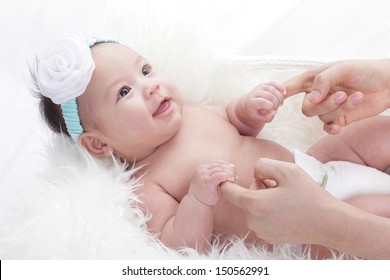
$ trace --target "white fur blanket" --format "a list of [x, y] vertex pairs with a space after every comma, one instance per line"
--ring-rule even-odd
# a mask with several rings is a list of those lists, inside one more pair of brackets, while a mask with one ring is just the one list
[[[221, 48], [220, 34], [216, 32], [218, 23], [209, 20], [219, 13], [218, 5], [230, 5], [225, 1], [216, 2], [186, 1], [129, 1], [121, 0], [93, 1], [85, 0], [57, 2], [38, 0], [30, 4], [23, 1], [10, 1], [2, 4], [0, 23], [2, 33], [2, 51], [0, 55], [0, 82], [3, 92], [1, 112], [6, 112], [2, 117], [2, 141], [4, 152], [1, 168], [0, 205], [0, 259], [176, 259], [180, 258], [205, 259], [303, 259], [307, 256], [298, 245], [282, 245], [269, 252], [262, 248], [246, 247], [241, 240], [232, 239], [230, 244], [215, 244], [208, 254], [200, 255], [193, 250], [185, 249], [181, 252], [169, 250], [148, 234], [145, 224], [146, 218], [133, 204], [137, 199], [132, 192], [139, 184], [131, 178], [131, 171], [126, 172], [121, 165], [112, 161], [98, 161], [91, 158], [82, 150], [58, 136], [48, 133], [38, 116], [36, 101], [30, 95], [26, 81], [28, 76], [27, 62], [52, 40], [66, 33], [75, 33], [81, 36], [103, 35], [116, 37], [147, 57], [154, 65], [168, 74], [177, 84], [187, 101], [208, 103], [225, 102], [235, 96], [245, 93], [258, 83], [272, 80], [281, 82], [311, 66], [325, 62], [318, 59], [275, 56], [233, 56], [228, 52], [218, 52]], [[307, 119], [300, 112], [302, 95], [287, 99], [272, 123], [266, 126], [260, 136], [274, 140], [289, 148], [305, 149], [323, 135], [322, 126], [316, 118]], [[238, 20], [235, 15], [245, 15], [245, 11], [255, 15], [253, 9], [242, 7], [220, 22], [232, 30], [242, 22], [251, 22], [246, 16]], [[256, 19], [257, 29], [265, 28], [267, 21], [271, 21], [271, 15], [260, 14]], [[231, 42], [231, 49], [238, 48], [240, 39], [224, 34]], [[276, 10], [285, 13], [291, 1], [287, 1]], [[205, 15], [206, 10], [212, 16], [201, 21], [199, 15]], [[271, 24], [270, 33], [275, 28]], [[249, 26], [253, 32], [255, 26]]]

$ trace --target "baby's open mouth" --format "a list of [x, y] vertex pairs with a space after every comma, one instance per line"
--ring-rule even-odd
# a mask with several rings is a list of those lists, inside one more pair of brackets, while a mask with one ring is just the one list
[[164, 116], [170, 112], [171, 108], [172, 108], [171, 103], [169, 99], [164, 99], [160, 104], [156, 111], [154, 112], [153, 117]]

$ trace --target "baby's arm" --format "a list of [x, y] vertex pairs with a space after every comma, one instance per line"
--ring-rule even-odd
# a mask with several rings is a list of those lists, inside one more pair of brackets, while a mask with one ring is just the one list
[[149, 223], [149, 227], [151, 231], [158, 234], [161, 241], [166, 245], [172, 248], [177, 249], [184, 246], [195, 248], [199, 251], [203, 251], [207, 249], [210, 244], [214, 226], [212, 206], [218, 202], [220, 195], [220, 189], [219, 185], [223, 182], [228, 181], [234, 182], [236, 175], [234, 166], [221, 160], [217, 160], [204, 165], [200, 165], [191, 183], [188, 193], [184, 196], [180, 202], [165, 192], [162, 188], [158, 188], [158, 192], [144, 194], [145, 199], [144, 201], [146, 209], [152, 214], [152, 218]]
[[231, 123], [236, 126], [241, 135], [256, 136], [261, 130], [265, 123], [272, 121], [272, 120], [280, 105], [281, 106], [286, 95], [286, 91], [284, 87], [275, 83], [266, 83], [264, 84], [260, 84], [253, 89], [250, 93], [232, 100], [227, 107], [227, 114]]

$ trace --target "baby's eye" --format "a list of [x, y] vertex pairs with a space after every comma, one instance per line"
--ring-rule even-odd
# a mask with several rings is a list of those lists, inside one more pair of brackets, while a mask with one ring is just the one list
[[151, 65], [147, 64], [143, 66], [142, 69], [142, 73], [145, 77], [146, 76], [152, 71], [152, 69]]
[[130, 93], [131, 89], [131, 88], [127, 86], [123, 86], [119, 91], [118, 99], [120, 99], [124, 97], [129, 93]]

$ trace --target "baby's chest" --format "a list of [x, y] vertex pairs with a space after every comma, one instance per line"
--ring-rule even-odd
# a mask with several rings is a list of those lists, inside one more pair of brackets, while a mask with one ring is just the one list
[[159, 180], [159, 184], [171, 195], [180, 201], [187, 192], [193, 178], [198, 168], [201, 164], [205, 164], [213, 160], [224, 160], [230, 162], [234, 161], [240, 148], [240, 143], [242, 143], [242, 138], [237, 131], [231, 124], [211, 116], [208, 123], [202, 123], [203, 120], [199, 118], [192, 120], [191, 124], [185, 123], [180, 132], [170, 144], [164, 147], [165, 150], [159, 157], [150, 167], [149, 176], [153, 176]]
[[188, 189], [197, 170], [201, 164], [205, 164], [213, 160], [217, 160], [221, 159], [232, 163], [235, 150], [221, 143], [217, 144], [212, 141], [189, 141], [188, 146], [175, 149], [170, 151], [163, 160], [160, 160], [158, 164], [151, 166], [147, 176], [153, 177], [157, 179], [159, 185], [163, 187], [165, 191], [175, 198], [176, 200], [180, 201], [188, 191]]

